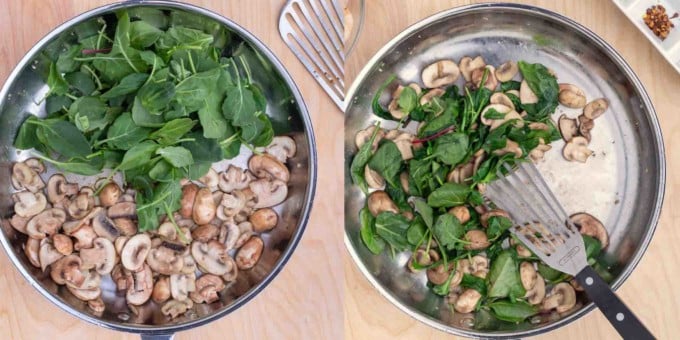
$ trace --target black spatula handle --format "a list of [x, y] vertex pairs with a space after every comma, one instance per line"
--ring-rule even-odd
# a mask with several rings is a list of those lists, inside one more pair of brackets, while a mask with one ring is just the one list
[[587, 266], [576, 275], [577, 280], [585, 290], [588, 296], [606, 317], [621, 336], [625, 339], [646, 340], [655, 338], [651, 333], [629, 309], [615, 294], [608, 285], [590, 266]]

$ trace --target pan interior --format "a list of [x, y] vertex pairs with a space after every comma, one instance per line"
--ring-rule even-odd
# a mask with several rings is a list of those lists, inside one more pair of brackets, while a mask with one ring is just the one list
[[[538, 167], [566, 209], [568, 213], [589, 212], [601, 220], [608, 229], [611, 243], [603, 257], [613, 275], [613, 286], [617, 288], [633, 269], [647, 245], [655, 227], [663, 191], [663, 148], [654, 112], [644, 91], [634, 75], [611, 49], [580, 27], [552, 13], [518, 6], [486, 6], [478, 5], [436, 15], [399, 36], [376, 56], [362, 72], [350, 91], [345, 127], [345, 219], [346, 243], [358, 265], [370, 281], [389, 299], [407, 313], [437, 328], [457, 334], [476, 336], [524, 336], [555, 327], [583, 315], [589, 302], [582, 296], [578, 307], [566, 315], [544, 315], [518, 325], [483, 324], [483, 316], [456, 313], [440, 298], [430, 292], [424, 272], [413, 274], [405, 268], [410, 254], [400, 254], [393, 258], [386, 253], [376, 256], [367, 250], [360, 238], [358, 212], [365, 204], [365, 197], [349, 178], [349, 165], [356, 150], [354, 139], [355, 133], [380, 119], [371, 114], [371, 101], [379, 86], [394, 73], [402, 84], [414, 82], [421, 84], [420, 72], [426, 66], [440, 59], [452, 59], [457, 62], [463, 57], [481, 55], [488, 64], [497, 66], [509, 60], [541, 63], [554, 71], [560, 83], [575, 84], [584, 90], [589, 101], [602, 97], [610, 101], [609, 111], [596, 120], [590, 147], [595, 153], [585, 164], [566, 162], [560, 154], [564, 141], [557, 141]], [[575, 119], [581, 111], [559, 106], [553, 118], [556, 122], [561, 113]], [[383, 121], [381, 126], [390, 129], [396, 127], [396, 123]], [[464, 81], [461, 77], [457, 86], [462, 87]]]

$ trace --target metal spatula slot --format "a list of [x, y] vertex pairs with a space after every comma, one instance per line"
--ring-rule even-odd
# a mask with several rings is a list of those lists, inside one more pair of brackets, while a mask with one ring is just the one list
[[341, 107], [344, 100], [345, 87], [344, 78], [344, 44], [343, 11], [336, 0], [290, 0], [284, 7], [279, 20], [279, 29], [281, 36], [284, 41], [311, 74], [337, 105]]
[[589, 297], [605, 315], [622, 337], [626, 339], [654, 339], [654, 337], [637, 318], [613, 292], [609, 286], [588, 264], [583, 240], [576, 226], [570, 221], [569, 216], [532, 163], [520, 163], [513, 167], [505, 163], [503, 173], [499, 173], [499, 178], [488, 185], [485, 194], [487, 198], [510, 214], [517, 225], [510, 229], [531, 251], [552, 268], [574, 276], [583, 287]]

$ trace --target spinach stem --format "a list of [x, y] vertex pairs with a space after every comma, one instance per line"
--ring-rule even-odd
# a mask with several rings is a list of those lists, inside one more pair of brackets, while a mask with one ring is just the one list
[[93, 70], [87, 65], [83, 65], [83, 68], [89, 72], [94, 78], [97, 85], [98, 90], [102, 90], [103, 88], [103, 86], [99, 78]]

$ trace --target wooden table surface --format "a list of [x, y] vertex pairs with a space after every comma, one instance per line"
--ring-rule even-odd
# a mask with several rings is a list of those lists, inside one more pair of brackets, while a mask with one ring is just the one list
[[[343, 294], [341, 257], [346, 253], [342, 244], [342, 195], [336, 194], [342, 190], [342, 132], [343, 117], [281, 40], [278, 33], [278, 15], [285, 1], [245, 1], [203, 1], [189, 1], [230, 18], [248, 30], [265, 43], [284, 64], [300, 88], [311, 115], [317, 137], [319, 174], [316, 197], [311, 218], [301, 243], [283, 270], [269, 286], [249, 303], [226, 317], [196, 329], [179, 333], [177, 339], [341, 339], [343, 330], [342, 313]], [[136, 335], [119, 333], [92, 325], [71, 316], [46, 300], [23, 279], [2, 251], [0, 254], [0, 339], [44, 339], [55, 338], [86, 339], [139, 339]], [[0, 79], [3, 83], [15, 65], [36, 42], [51, 30], [68, 19], [88, 10], [114, 1], [98, 0], [61, 0], [55, 1], [33, 0], [1, 0], [0, 5]]]
[[[680, 327], [678, 310], [680, 306], [680, 291], [675, 287], [680, 270], [680, 211], [677, 207], [680, 190], [680, 171], [673, 171], [680, 168], [680, 148], [675, 148], [680, 142], [680, 97], [677, 93], [680, 88], [680, 76], [615, 6], [610, 0], [546, 0], [521, 2], [546, 8], [571, 18], [588, 27], [611, 44], [628, 62], [644, 84], [654, 104], [663, 130], [667, 161], [667, 183], [665, 201], [660, 223], [649, 248], [635, 271], [619, 290], [618, 294], [659, 339], [677, 338]], [[350, 260], [345, 258], [345, 339], [432, 339], [443, 338], [444, 334], [416, 321], [400, 311], [377, 293]], [[379, 48], [408, 26], [437, 12], [457, 6], [479, 2], [475, 1], [410, 1], [404, 0], [379, 1], [367, 0], [366, 23], [357, 45], [347, 61], [348, 84]], [[609, 339], [619, 337], [600, 312], [593, 311], [581, 319], [553, 332], [535, 338], [548, 339]]]

